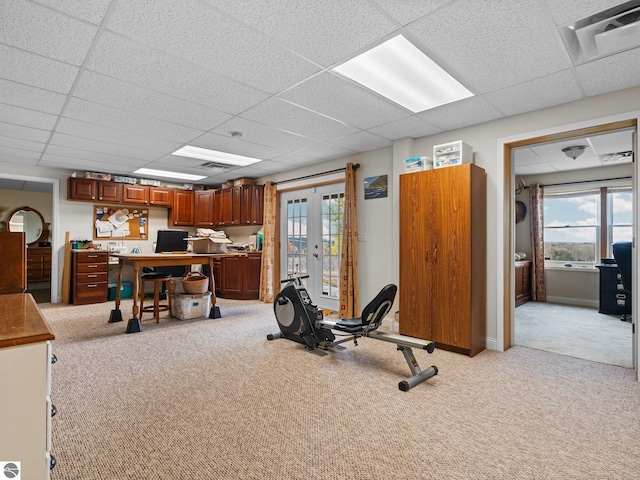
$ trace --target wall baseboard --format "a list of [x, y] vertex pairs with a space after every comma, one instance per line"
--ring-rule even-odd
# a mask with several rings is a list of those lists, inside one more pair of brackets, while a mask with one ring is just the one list
[[599, 308], [599, 301], [597, 300], [578, 299], [569, 297], [565, 297], [547, 296], [546, 302], [551, 303], [568, 305], [577, 306], [581, 306], [595, 308]]

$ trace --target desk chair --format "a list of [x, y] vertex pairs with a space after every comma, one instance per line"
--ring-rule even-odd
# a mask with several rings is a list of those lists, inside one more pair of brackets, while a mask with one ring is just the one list
[[[632, 286], [632, 242], [617, 242], [612, 245], [613, 256], [616, 261], [621, 278], [624, 293], [625, 293], [631, 301], [632, 298], [631, 294]], [[621, 320], [627, 321], [628, 314], [622, 314]]]
[[[155, 253], [168, 252], [187, 252], [188, 241], [184, 239], [190, 235], [186, 230], [166, 229], [164, 230], [158, 230], [155, 251]], [[159, 273], [169, 275], [172, 277], [181, 277], [185, 275], [185, 266], [170, 266], [168, 267], [143, 267], [143, 273]], [[161, 297], [166, 298], [166, 285], [164, 282], [162, 285]], [[142, 291], [144, 296], [144, 289]]]

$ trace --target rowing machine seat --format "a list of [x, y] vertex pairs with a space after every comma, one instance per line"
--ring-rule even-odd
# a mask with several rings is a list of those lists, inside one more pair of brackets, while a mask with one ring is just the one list
[[392, 284], [388, 284], [379, 292], [373, 300], [366, 305], [362, 312], [361, 317], [349, 319], [342, 319], [337, 322], [333, 328], [349, 333], [355, 333], [372, 331], [377, 329], [381, 324], [384, 318], [390, 310], [393, 304], [397, 291], [397, 286]]

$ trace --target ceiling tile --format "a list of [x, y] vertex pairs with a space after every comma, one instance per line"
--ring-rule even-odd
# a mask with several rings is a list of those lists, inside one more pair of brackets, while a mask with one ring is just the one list
[[22, 0], [3, 0], [0, 4], [0, 43], [6, 44], [50, 58], [75, 65], [81, 65], [97, 32], [97, 27], [69, 17], [36, 4]]
[[361, 131], [350, 135], [332, 140], [329, 143], [348, 149], [355, 151], [362, 151], [371, 150], [391, 145], [391, 141], [386, 138], [381, 137], [365, 131]]
[[101, 24], [102, 21], [107, 12], [112, 0], [93, 0], [89, 1], [85, 0], [35, 0], [36, 2], [62, 12], [97, 25]]
[[270, 158], [284, 153], [282, 149], [278, 149], [256, 144], [240, 139], [233, 138], [229, 136], [225, 136], [212, 133], [207, 133], [192, 140], [189, 144], [195, 146], [230, 153], [262, 159]]
[[519, 166], [521, 165], [516, 165], [516, 169], [515, 172], [517, 176], [532, 175], [543, 174], [556, 172], [557, 170], [544, 163]]
[[[150, 161], [158, 157], [158, 153], [126, 146], [95, 140], [77, 137], [60, 133], [56, 133], [51, 137], [50, 146], [56, 145], [99, 153], [127, 158], [134, 160], [143, 160]], [[50, 147], [45, 151], [48, 153]]]
[[28, 140], [45, 143], [48, 140], [51, 133], [49, 130], [44, 130], [18, 125], [0, 122], [0, 134], [14, 138]]
[[7, 163], [11, 163], [18, 164], [26, 166], [30, 165], [34, 166], [39, 164], [38, 159], [36, 158], [29, 158], [14, 156], [8, 153], [2, 153], [2, 162]]
[[132, 160], [131, 158], [105, 154], [96, 152], [92, 152], [75, 148], [66, 147], [55, 145], [48, 145], [45, 155], [51, 155], [68, 158], [68, 159], [83, 160], [94, 162], [99, 162], [103, 163], [103, 170], [109, 166], [108, 169], [112, 165], [124, 165], [129, 166], [140, 165], [144, 165], [149, 162], [146, 160]]
[[410, 117], [373, 128], [368, 129], [369, 132], [378, 136], [393, 140], [406, 137], [417, 138], [438, 133], [440, 133], [442, 130], [432, 125], [415, 115]]
[[590, 62], [580, 65], [576, 69], [578, 76], [587, 96], [591, 96], [631, 87], [638, 85], [640, 77], [640, 47], [635, 49], [626, 51]]
[[[298, 153], [306, 155], [314, 156], [321, 159], [333, 159], [338, 157], [351, 155], [355, 152], [346, 148], [341, 147], [337, 145], [332, 145], [328, 143], [318, 142], [316, 145], [302, 149]], [[277, 157], [271, 160], [278, 161]]]
[[589, 136], [589, 143], [593, 146], [596, 153], [600, 155], [603, 155], [633, 150], [633, 129], [611, 132], [605, 134]]
[[[44, 166], [84, 171], [105, 172], [107, 165], [100, 161], [93, 161], [85, 159], [73, 158], [49, 154], [45, 153], [38, 164], [40, 166]], [[134, 164], [116, 164], [115, 162], [111, 162], [108, 166], [108, 173], [115, 174], [128, 174], [137, 168]]]
[[294, 153], [286, 153], [280, 156], [270, 159], [271, 162], [274, 162], [289, 166], [289, 168], [297, 168], [313, 164], [318, 163], [318, 158], [307, 154], [303, 154], [299, 152]]
[[177, 2], [170, 0], [158, 0], [154, 2], [121, 2], [117, 4], [109, 24], [109, 29], [150, 46], [270, 93], [275, 93], [317, 72], [317, 67], [248, 27], [194, 0], [184, 0]]
[[280, 97], [293, 103], [357, 127], [365, 129], [384, 124], [410, 116], [410, 112], [379, 96], [349, 81], [331, 73], [326, 72], [308, 80], [283, 93]]
[[489, 93], [484, 97], [507, 116], [514, 115], [570, 102], [582, 98], [582, 94], [573, 70], [567, 70], [553, 74], [494, 92]]
[[243, 113], [242, 117], [290, 132], [309, 137], [317, 140], [324, 141], [353, 133], [358, 130], [356, 128], [337, 121], [300, 107], [277, 98], [272, 98]]
[[67, 97], [63, 94], [49, 91], [23, 84], [0, 79], [0, 103], [22, 107], [47, 113], [56, 114], [60, 113]]
[[57, 116], [51, 114], [30, 110], [23, 108], [4, 104], [0, 104], [0, 122], [2, 122], [40, 129], [51, 130], [55, 124]]
[[241, 132], [244, 140], [257, 144], [268, 146], [286, 151], [295, 151], [315, 143], [315, 140], [299, 135], [287, 132], [240, 117], [234, 117], [234, 118], [214, 129], [213, 132], [222, 135], [230, 135], [230, 132]]
[[233, 117], [227, 114], [214, 109], [146, 88], [102, 75], [91, 71], [84, 71], [73, 93], [74, 97], [80, 98], [129, 111], [206, 131]]
[[267, 98], [267, 94], [201, 67], [115, 35], [106, 32], [101, 37], [86, 68], [94, 71], [192, 102], [208, 106], [227, 113], [236, 114]]
[[202, 130], [187, 127], [126, 111], [76, 98], [71, 98], [64, 112], [64, 117], [72, 118], [125, 131], [134, 131], [139, 134], [181, 143], [184, 143], [202, 134]]
[[9, 80], [65, 94], [69, 92], [79, 71], [77, 67], [69, 65], [21, 50], [2, 45], [0, 45], [0, 77]]
[[144, 135], [139, 134], [134, 131], [125, 131], [64, 117], [60, 119], [55, 132], [73, 136], [107, 142], [119, 145], [130, 146], [139, 149], [147, 150], [153, 152], [157, 155], [175, 151], [184, 144], [181, 142], [174, 142]]
[[[504, 0], [497, 2], [483, 2], [482, 8], [473, 8], [473, 14], [469, 15], [469, 4], [465, 2], [456, 2], [409, 26], [408, 30], [420, 40], [441, 66], [467, 87], [483, 93], [498, 90], [562, 70], [572, 66], [566, 53], [559, 48], [561, 41], [554, 27], [545, 14], [545, 9], [539, 8], [538, 2], [524, 2], [517, 0]], [[519, 28], [526, 24], [526, 28]]]
[[562, 25], [586, 17], [591, 14], [597, 13], [622, 3], [625, 0], [564, 0], [560, 1], [546, 0], [546, 3], [550, 11], [556, 25]]
[[4, 157], [23, 158], [33, 160], [39, 160], [41, 153], [22, 149], [18, 148], [13, 148], [9, 146], [5, 146], [0, 143], [0, 157], [4, 162]]
[[340, 60], [345, 59], [386, 35], [396, 30], [397, 26], [366, 0], [325, 0], [318, 2], [306, 2], [303, 6], [298, 0], [281, 0], [277, 1], [259, 0], [238, 1], [234, 0], [206, 0], [213, 6], [230, 14], [309, 59], [324, 66], [329, 66]]
[[483, 97], [471, 97], [466, 99], [441, 106], [431, 110], [418, 114], [422, 118], [429, 123], [438, 127], [443, 131], [451, 130], [486, 122], [503, 117], [503, 114], [497, 110], [494, 106]]
[[537, 164], [544, 163], [544, 159], [543, 159], [535, 153], [534, 149], [527, 147], [521, 147], [514, 150], [514, 155], [516, 166]]
[[402, 25], [406, 25], [438, 9], [447, 4], [452, 2], [452, 0], [431, 0], [427, 1], [421, 0], [376, 0], [376, 3], [386, 11]]
[[45, 143], [31, 141], [27, 140], [17, 139], [0, 135], [0, 145], [5, 147], [9, 147], [33, 152], [40, 153], [44, 150]]

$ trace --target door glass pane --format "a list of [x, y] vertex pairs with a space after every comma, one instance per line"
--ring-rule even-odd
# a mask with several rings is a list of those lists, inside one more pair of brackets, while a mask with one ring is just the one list
[[323, 195], [322, 202], [322, 253], [323, 259], [322, 264], [323, 268], [322, 281], [322, 294], [334, 298], [338, 298], [339, 294], [339, 270], [341, 251], [341, 237], [343, 225], [342, 224], [344, 208], [344, 193], [336, 193], [334, 194]]
[[289, 200], [287, 204], [287, 272], [287, 276], [298, 274], [308, 274], [306, 260], [307, 250], [307, 224], [306, 207], [307, 199], [301, 199]]

